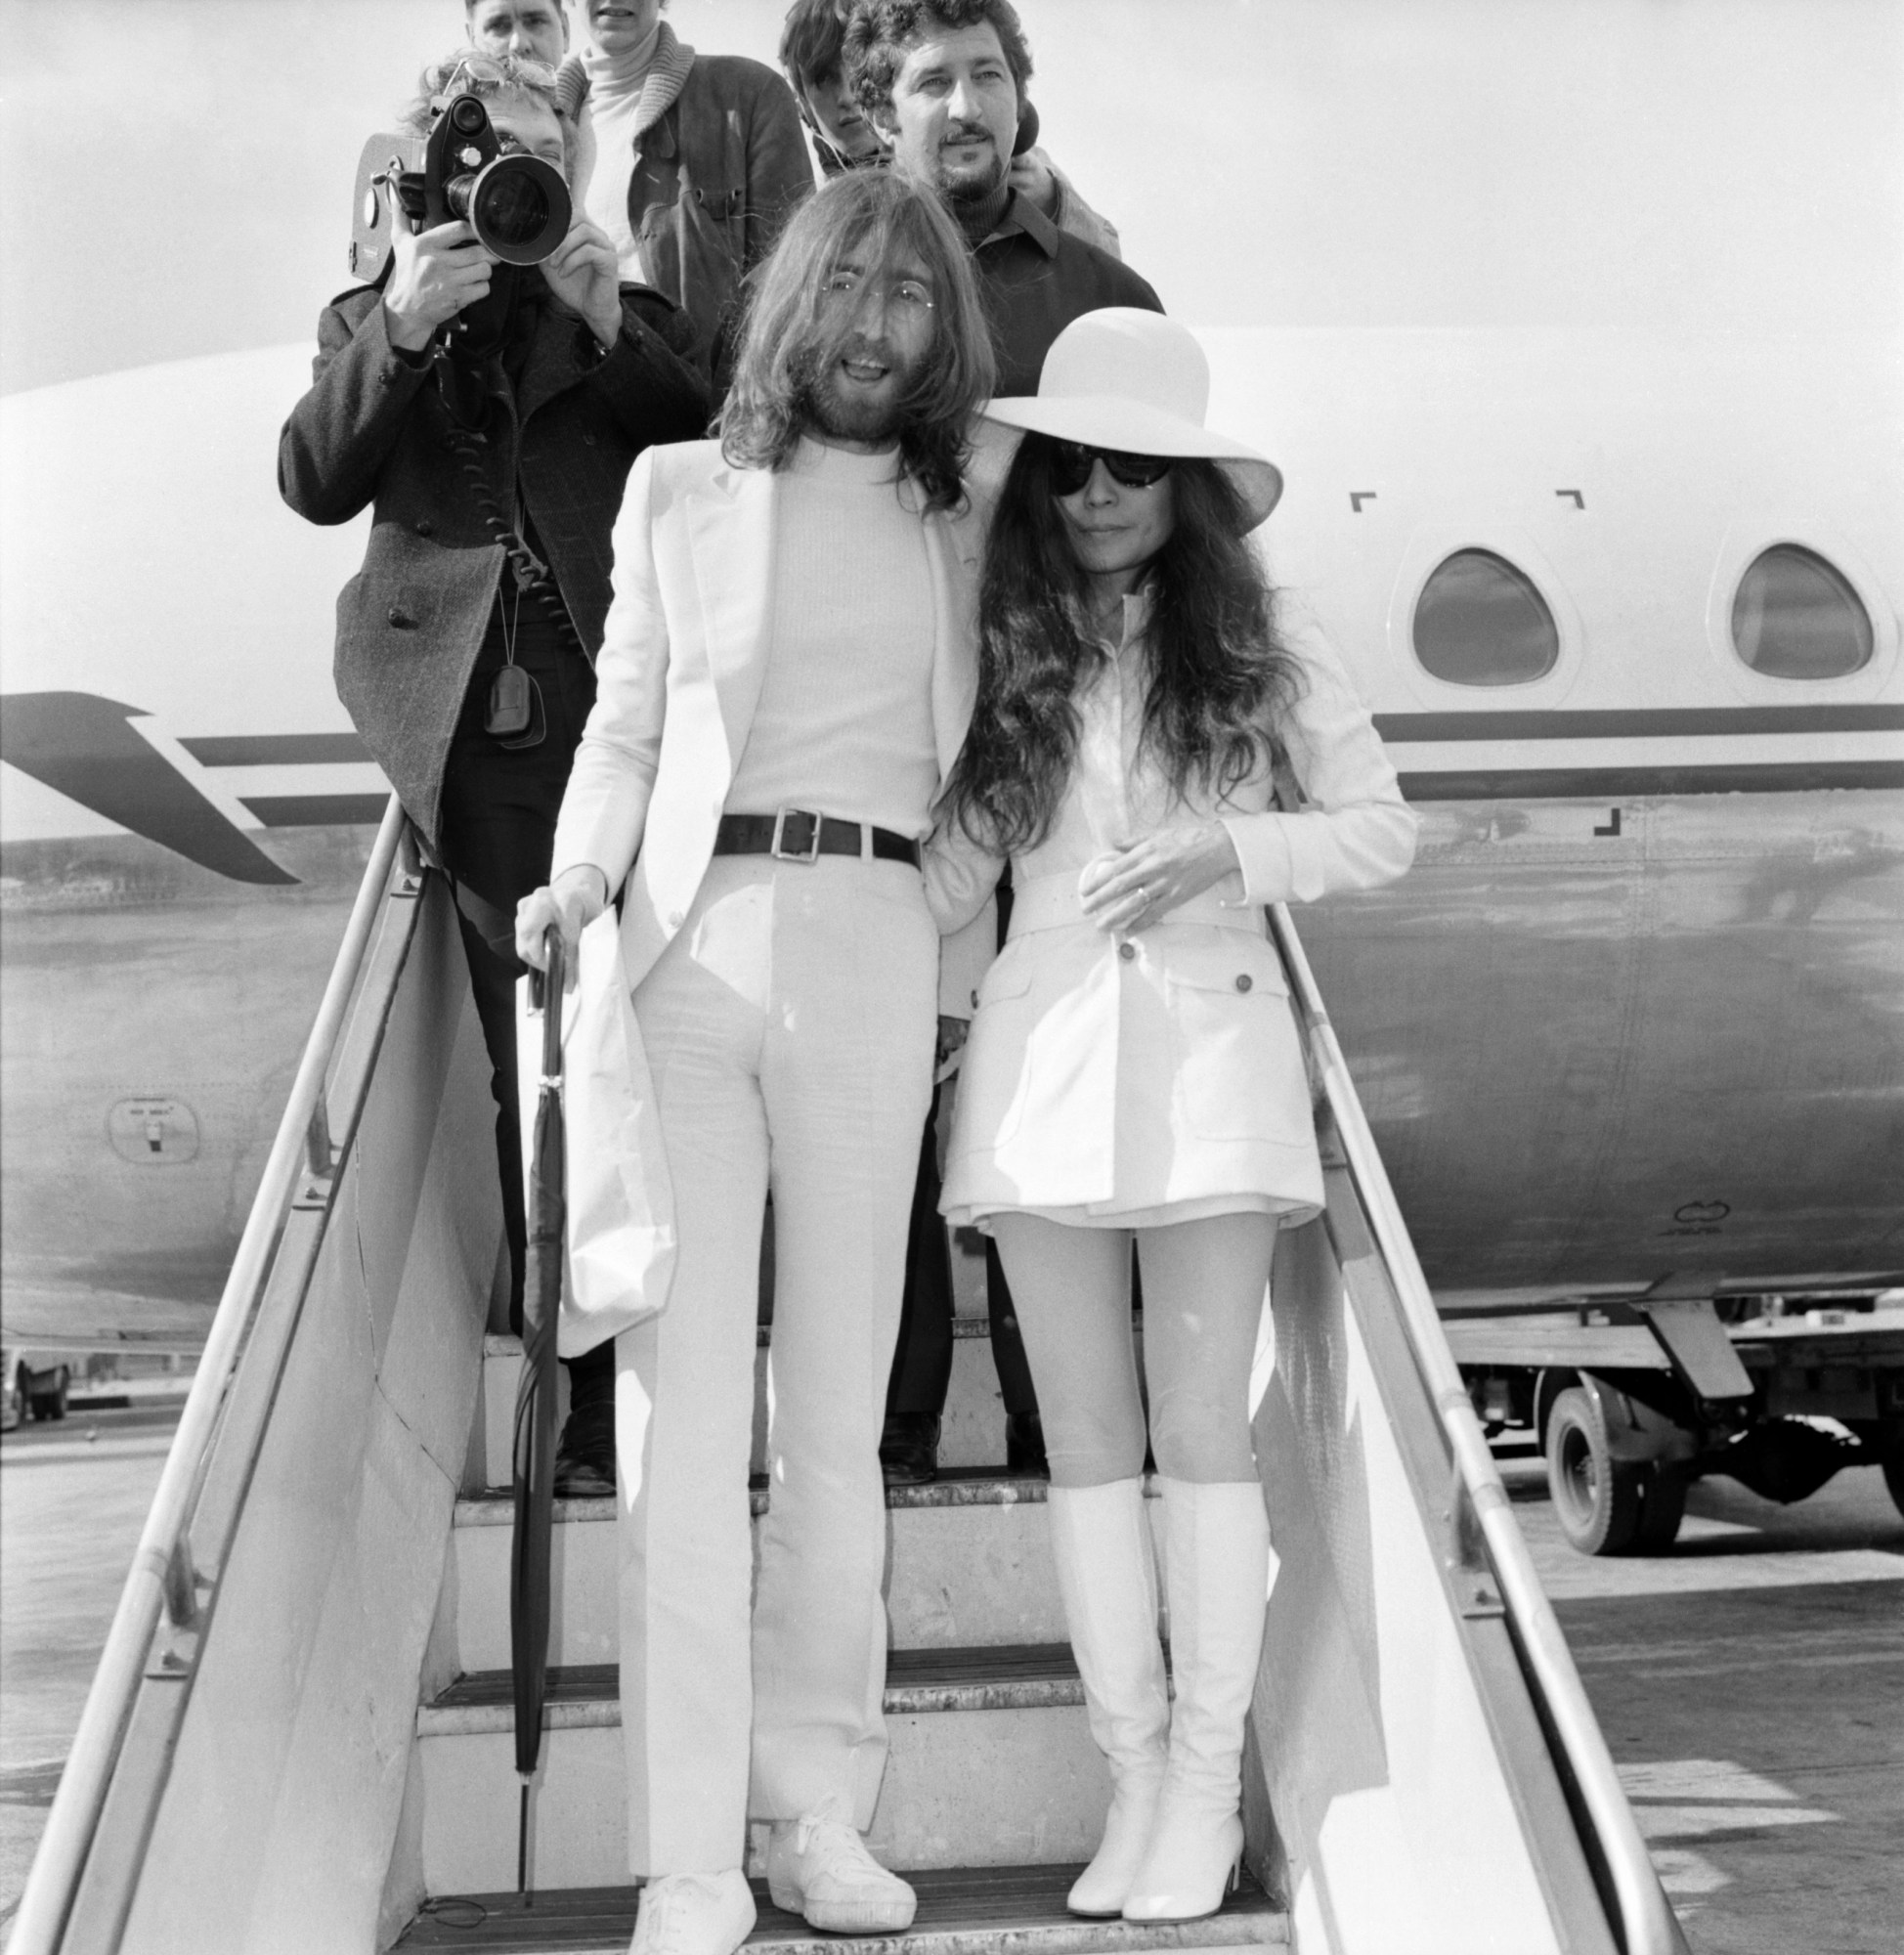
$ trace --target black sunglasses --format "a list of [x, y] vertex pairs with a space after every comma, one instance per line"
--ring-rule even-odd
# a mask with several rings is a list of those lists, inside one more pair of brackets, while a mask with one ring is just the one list
[[1141, 488], [1154, 485], [1170, 472], [1174, 464], [1173, 458], [1098, 448], [1079, 443], [1054, 440], [1050, 475], [1053, 495], [1065, 498], [1080, 491], [1088, 484], [1095, 461], [1102, 459], [1113, 480], [1126, 488]]

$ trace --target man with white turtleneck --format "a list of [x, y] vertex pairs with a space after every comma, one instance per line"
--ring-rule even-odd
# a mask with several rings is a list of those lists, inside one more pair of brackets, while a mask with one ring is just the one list
[[741, 281], [765, 254], [790, 211], [813, 187], [797, 108], [785, 82], [764, 64], [735, 56], [704, 56], [679, 41], [662, 15], [665, 0], [583, 0], [590, 46], [562, 64], [557, 98], [579, 126], [574, 175], [584, 209], [615, 242], [623, 281], [653, 285], [689, 313], [700, 331], [718, 402], [730, 370]]
[[[672, 1197], [676, 1257], [664, 1310], [613, 1339], [613, 1406], [622, 1554], [620, 1673], [632, 1869], [643, 1885], [633, 1955], [732, 1955], [756, 1921], [744, 1864], [749, 1818], [770, 1822], [766, 1871], [773, 1901], [828, 1932], [894, 1934], [912, 1922], [914, 1891], [865, 1850], [885, 1763], [885, 1501], [878, 1448], [900, 1303], [917, 1143], [931, 1092], [941, 959], [918, 866], [937, 795], [962, 743], [977, 681], [971, 622], [979, 519], [963, 480], [972, 416], [993, 389], [989, 337], [964, 241], [936, 197], [885, 171], [843, 175], [799, 211], [760, 275], [717, 441], [652, 449], [635, 469], [614, 536], [615, 588], [590, 714], [558, 820], [551, 882], [519, 908], [517, 946], [535, 964], [552, 923], [570, 945], [622, 889], [621, 944]], [[760, 1217], [770, 1187], [777, 1220], [766, 1506], [755, 1574], [749, 1503]]]

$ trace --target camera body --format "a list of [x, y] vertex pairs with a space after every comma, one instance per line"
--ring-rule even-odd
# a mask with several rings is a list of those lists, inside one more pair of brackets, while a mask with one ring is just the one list
[[563, 174], [544, 159], [519, 152], [504, 153], [481, 98], [465, 93], [449, 100], [426, 137], [382, 132], [368, 139], [358, 164], [349, 263], [352, 274], [365, 282], [375, 282], [389, 263], [393, 233], [388, 196], [395, 196], [415, 229], [424, 230], [460, 219], [469, 222], [480, 242], [501, 263], [519, 266], [539, 265], [556, 249], [571, 227], [572, 199]]

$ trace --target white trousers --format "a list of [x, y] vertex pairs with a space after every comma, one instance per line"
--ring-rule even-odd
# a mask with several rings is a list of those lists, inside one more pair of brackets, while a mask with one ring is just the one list
[[[743, 1863], [747, 1821], [823, 1812], [869, 1827], [885, 1762], [885, 1496], [877, 1450], [897, 1325], [918, 1138], [930, 1102], [939, 946], [917, 871], [904, 864], [825, 856], [809, 866], [725, 855], [714, 859], [683, 928], [634, 993], [675, 1195], [678, 1258], [667, 1309], [617, 1339], [617, 1433], [621, 1508], [621, 1690], [633, 1874], [720, 1871]], [[769, 1372], [769, 1499], [754, 1574], [749, 1500], [761, 1214], [769, 1187], [774, 1199], [776, 1274]]]

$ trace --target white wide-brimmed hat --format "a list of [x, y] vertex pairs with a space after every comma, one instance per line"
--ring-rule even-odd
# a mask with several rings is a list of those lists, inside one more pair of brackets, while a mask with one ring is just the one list
[[1045, 356], [1036, 396], [995, 398], [981, 412], [990, 420], [1091, 447], [1158, 456], [1210, 458], [1221, 466], [1245, 504], [1252, 529], [1269, 515], [1282, 493], [1281, 471], [1250, 447], [1204, 427], [1210, 384], [1209, 363], [1193, 333], [1159, 313], [1115, 306], [1080, 315], [1058, 335]]

